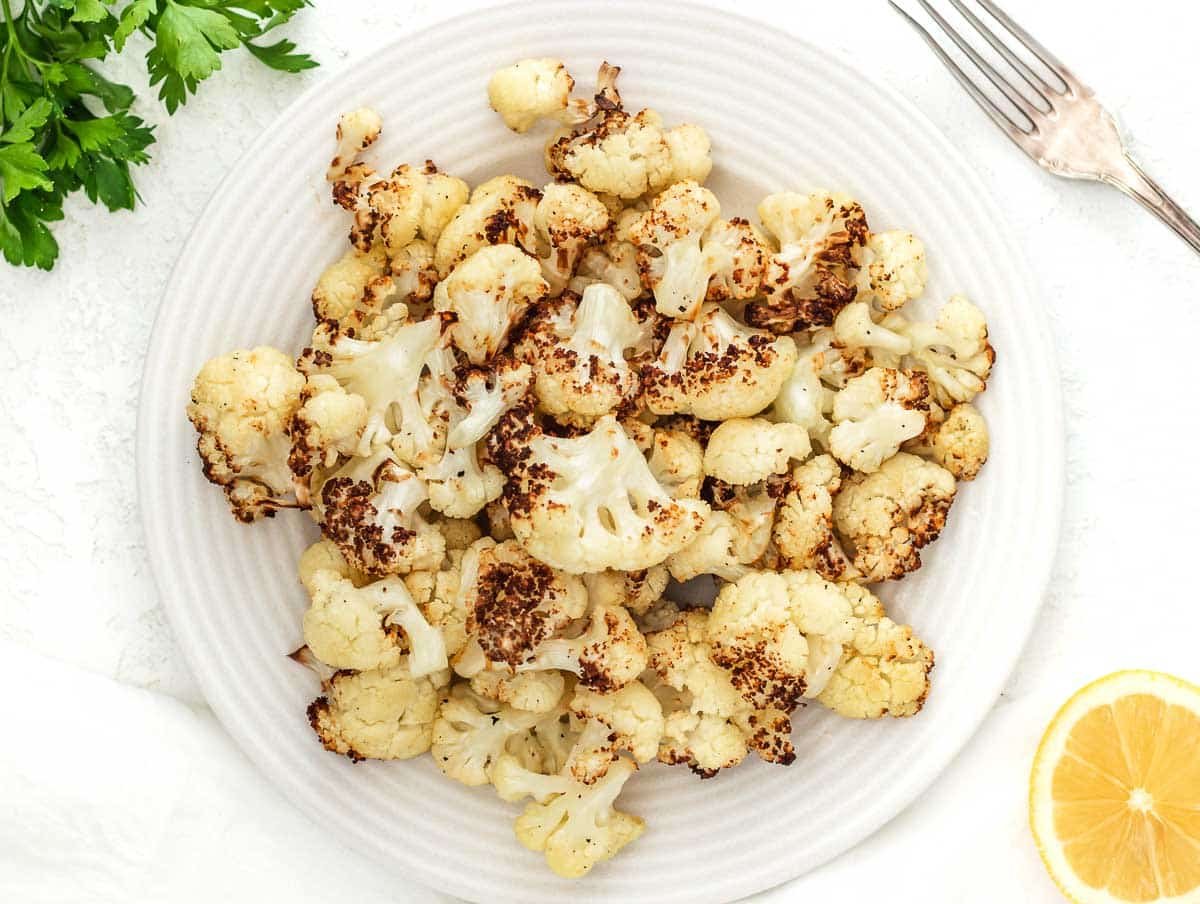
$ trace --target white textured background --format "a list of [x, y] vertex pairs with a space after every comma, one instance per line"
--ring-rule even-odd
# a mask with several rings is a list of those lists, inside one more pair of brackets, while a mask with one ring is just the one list
[[[173, 120], [144, 100], [137, 112], [158, 126], [153, 163], [137, 172], [143, 206], [117, 217], [74, 202], [57, 230], [63, 260], [51, 275], [0, 267], [0, 674], [14, 702], [0, 732], [0, 799], [29, 801], [16, 809], [0, 806], [0, 901], [261, 901], [266, 887], [304, 901], [330, 895], [362, 902], [423, 899], [427, 894], [363, 861], [306, 823], [228, 748], [175, 647], [148, 570], [134, 492], [133, 447], [140, 367], [159, 295], [174, 259], [208, 197], [251, 139], [311, 80], [326, 78], [352, 57], [440, 18], [481, 5], [469, 0], [380, 4], [371, 0], [320, 0], [290, 30], [325, 65], [300, 77], [271, 74], [239, 54]], [[1068, 483], [1063, 539], [1046, 606], [1019, 667], [990, 721], [935, 790], [861, 848], [764, 900], [833, 892], [905, 902], [1054, 900], [1024, 826], [1025, 778], [1036, 741], [1057, 703], [1078, 686], [1115, 668], [1148, 666], [1200, 680], [1195, 653], [1200, 617], [1183, 580], [1200, 544], [1200, 491], [1191, 476], [1197, 407], [1192, 357], [1200, 325], [1200, 258], [1124, 197], [1096, 185], [1058, 181], [1034, 169], [995, 130], [882, 0], [800, 4], [724, 0], [718, 3], [854, 56], [861, 67], [904, 92], [980, 167], [1022, 238], [1056, 333], [1067, 405]], [[1200, 6], [1171, 0], [1145, 0], [1120, 23], [1100, 21], [1093, 0], [1006, 0], [1006, 7], [1080, 73], [1123, 120], [1140, 161], [1188, 208], [1200, 212], [1200, 98], [1194, 92]], [[140, 59], [113, 67], [117, 75], [144, 86]]]

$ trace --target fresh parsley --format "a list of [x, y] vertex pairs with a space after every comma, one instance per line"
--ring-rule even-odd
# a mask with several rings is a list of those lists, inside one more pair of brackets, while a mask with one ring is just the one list
[[295, 73], [318, 65], [288, 40], [263, 40], [271, 32], [288, 21], [310, 0], [0, 0], [0, 235], [0, 252], [10, 264], [52, 269], [60, 250], [48, 225], [62, 218], [63, 199], [77, 190], [113, 211], [133, 208], [138, 199], [130, 168], [148, 161], [147, 149], [154, 141], [153, 129], [130, 111], [136, 98], [132, 89], [103, 77], [95, 65], [110, 54], [123, 52], [130, 37], [139, 31], [154, 43], [145, 55], [151, 84], [171, 115], [184, 104], [200, 83], [221, 68], [221, 53], [241, 46], [269, 68]]

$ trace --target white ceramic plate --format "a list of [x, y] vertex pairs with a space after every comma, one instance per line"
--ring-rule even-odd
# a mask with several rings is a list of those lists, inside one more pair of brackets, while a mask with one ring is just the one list
[[[673, 902], [734, 899], [798, 875], [855, 845], [906, 806], [932, 782], [984, 718], [1016, 662], [1043, 595], [1058, 531], [1063, 468], [1059, 385], [1047, 328], [1018, 250], [973, 169], [920, 113], [840, 60], [764, 25], [676, 2], [538, 2], [473, 14], [400, 41], [308, 91], [244, 156], [208, 207], [175, 269], [155, 325], [141, 399], [138, 462], [143, 513], [154, 570], [177, 637], [215, 712], [264, 774], [338, 839], [377, 855], [398, 877], [475, 900]], [[221, 494], [203, 482], [184, 408], [192, 376], [207, 357], [264, 342], [296, 350], [312, 328], [308, 294], [321, 269], [342, 253], [348, 221], [330, 202], [323, 177], [338, 113], [366, 103], [382, 111], [386, 127], [374, 158], [390, 163], [430, 159], [473, 182], [507, 170], [541, 181], [539, 139], [510, 134], [486, 105], [485, 84], [493, 69], [526, 56], [561, 56], [584, 86], [604, 57], [625, 67], [620, 86], [629, 105], [655, 107], [671, 122], [696, 121], [712, 135], [716, 167], [710, 183], [729, 213], [747, 213], [770, 190], [826, 187], [846, 190], [862, 200], [873, 226], [907, 226], [925, 239], [931, 263], [930, 300], [966, 291], [988, 314], [1000, 363], [982, 405], [993, 431], [992, 460], [978, 482], [964, 487], [947, 529], [919, 573], [881, 591], [894, 616], [911, 621], [938, 652], [932, 696], [919, 718], [870, 724], [846, 721], [813, 707], [796, 717], [797, 761], [788, 769], [753, 762], [702, 783], [684, 769], [650, 766], [631, 783], [621, 803], [648, 821], [645, 837], [580, 883], [558, 880], [511, 833], [516, 807], [444, 779], [430, 761], [354, 764], [321, 750], [303, 716], [316, 682], [283, 655], [298, 645], [306, 599], [294, 576], [297, 557], [316, 532], [306, 515], [290, 513], [248, 528], [230, 519]]]

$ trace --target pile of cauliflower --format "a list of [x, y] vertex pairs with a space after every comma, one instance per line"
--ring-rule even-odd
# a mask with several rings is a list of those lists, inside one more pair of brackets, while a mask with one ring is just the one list
[[[307, 716], [324, 747], [353, 759], [405, 759], [429, 753], [446, 777], [523, 803], [515, 835], [562, 876], [579, 877], [641, 835], [644, 821], [615, 808], [622, 786], [647, 762], [682, 765], [706, 779], [754, 754], [782, 766], [796, 759], [791, 715], [811, 702], [850, 718], [911, 717], [925, 702], [934, 655], [909, 627], [892, 621], [868, 585], [904, 577], [943, 528], [960, 482], [974, 479], [988, 456], [988, 428], [972, 402], [985, 388], [994, 360], [984, 316], [966, 297], [951, 297], [930, 322], [903, 313], [928, 280], [923, 243], [905, 230], [872, 231], [858, 201], [829, 191], [773, 193], [757, 207], [761, 226], [723, 213], [705, 182], [712, 166], [708, 136], [696, 125], [667, 126], [655, 110], [627, 111], [616, 86], [618, 68], [604, 64], [591, 99], [572, 97], [575, 82], [558, 59], [526, 59], [496, 73], [488, 86], [491, 105], [517, 133], [548, 119], [559, 125], [543, 150], [551, 181], [541, 188], [507, 174], [472, 187], [428, 162], [378, 173], [363, 157], [383, 126], [370, 108], [343, 115], [327, 179], [349, 222], [349, 249], [320, 276], [311, 298], [317, 326], [298, 359], [268, 346], [233, 352], [203, 365], [188, 406], [205, 472], [244, 523], [290, 508], [307, 510], [324, 536], [300, 557], [300, 579], [311, 599], [296, 660], [314, 671], [322, 687]], [[711, 607], [684, 604], [694, 579], [717, 587]]]

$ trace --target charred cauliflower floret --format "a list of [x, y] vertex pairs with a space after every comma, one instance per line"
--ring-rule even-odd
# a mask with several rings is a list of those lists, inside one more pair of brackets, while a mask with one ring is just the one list
[[935, 322], [906, 322], [896, 315], [893, 328], [911, 341], [911, 361], [928, 375], [931, 395], [938, 404], [947, 409], [960, 402], [968, 402], [985, 389], [996, 356], [988, 340], [987, 324], [981, 310], [960, 294], [951, 298], [940, 310]]
[[590, 784], [604, 776], [612, 765], [618, 761], [620, 752], [627, 752], [639, 763], [648, 763], [656, 758], [664, 727], [661, 703], [645, 685], [635, 680], [615, 692], [602, 694], [581, 687], [577, 689], [569, 705], [572, 716], [582, 725], [578, 739], [567, 760], [567, 770], [575, 780]]
[[493, 244], [479, 249], [459, 265], [435, 290], [433, 301], [436, 310], [453, 313], [456, 319], [447, 332], [452, 341], [475, 365], [484, 364], [502, 349], [512, 328], [532, 304], [546, 296], [549, 287], [542, 278], [537, 262], [512, 244]]
[[891, 230], [886, 232], [869, 234], [863, 253], [863, 262], [857, 278], [858, 298], [871, 302], [883, 312], [897, 311], [910, 301], [921, 296], [928, 280], [928, 271], [924, 244], [915, 235], [903, 230]]
[[807, 195], [791, 192], [769, 195], [757, 207], [760, 219], [779, 244], [779, 250], [768, 261], [765, 283], [767, 299], [751, 302], [746, 309], [747, 323], [779, 333], [789, 333], [803, 328], [831, 325], [838, 312], [855, 298], [858, 262], [869, 232], [865, 215], [860, 205], [846, 195], [818, 192]]
[[816, 457], [794, 469], [787, 492], [781, 500], [773, 532], [773, 540], [787, 567], [794, 570], [811, 569], [832, 582], [855, 577], [857, 573], [834, 532], [833, 515], [833, 500], [843, 482], [842, 468], [832, 456], [826, 454]]
[[413, 758], [428, 751], [432, 742], [433, 726], [439, 708], [439, 687], [447, 677], [445, 672], [418, 678], [412, 678], [404, 667], [361, 671], [336, 671], [322, 682], [322, 694], [309, 705], [307, 713], [310, 724], [326, 750], [346, 756], [356, 762], [366, 759], [392, 760]]
[[732, 681], [745, 698], [757, 707], [775, 707], [789, 713], [807, 696], [818, 694], [840, 659], [844, 644], [851, 638], [853, 606], [842, 588], [809, 571], [754, 572], [721, 589], [714, 604], [706, 629], [714, 661], [731, 671]]
[[763, 418], [735, 418], [724, 422], [714, 430], [704, 453], [704, 473], [729, 484], [744, 485], [759, 483], [774, 475], [786, 473], [792, 460], [801, 461], [808, 457], [811, 447], [807, 432], [802, 426], [788, 422], [773, 423]]
[[665, 566], [659, 565], [632, 572], [619, 571], [604, 571], [583, 576], [590, 603], [595, 606], [622, 606], [637, 615], [644, 614], [662, 598], [669, 581], [669, 574]]
[[468, 202], [460, 207], [444, 228], [435, 245], [435, 264], [441, 278], [445, 279], [458, 264], [486, 246], [502, 244], [515, 245], [531, 254], [536, 253], [535, 211], [542, 194], [529, 183], [514, 176], [506, 175], [491, 179], [475, 187]]
[[535, 211], [534, 221], [543, 276], [550, 287], [550, 294], [558, 296], [571, 280], [582, 256], [588, 248], [599, 244], [610, 223], [610, 215], [603, 203], [593, 194], [580, 186], [569, 183], [551, 183], [544, 188]]
[[720, 215], [720, 203], [712, 192], [693, 181], [688, 180], [675, 183], [654, 198], [649, 208], [629, 229], [629, 240], [638, 247], [638, 264], [643, 284], [653, 291], [658, 312], [667, 317], [690, 320], [706, 297], [710, 276], [701, 247], [701, 238]]
[[[382, 131], [382, 119], [376, 110], [364, 107], [344, 114], [339, 118], [336, 131], [336, 151], [326, 171], [326, 179], [332, 186], [335, 203], [353, 208], [353, 199], [357, 195], [358, 185], [365, 177], [356, 165], [359, 155], [378, 139]], [[365, 174], [371, 174], [368, 168]]]
[[688, 543], [700, 528], [708, 507], [698, 500], [676, 500], [657, 482], [640, 450], [611, 414], [598, 419], [590, 432], [570, 439], [543, 434], [528, 409], [509, 412], [489, 438], [492, 455], [509, 476], [504, 495], [515, 535], [529, 553], [553, 567], [577, 574], [613, 569], [633, 571], [654, 566]]
[[786, 713], [775, 709], [757, 710], [744, 699], [732, 682], [730, 673], [713, 660], [707, 637], [708, 613], [699, 609], [680, 614], [664, 628], [647, 635], [650, 670], [643, 679], [659, 699], [664, 711], [664, 736], [657, 756], [661, 763], [686, 765], [701, 778], [713, 777], [720, 769], [734, 767], [743, 761], [750, 750], [756, 751], [763, 760], [787, 766], [796, 758], [790, 738], [791, 724]]
[[421, 169], [404, 163], [398, 167], [385, 179], [373, 180], [363, 187], [350, 235], [351, 245], [365, 253], [376, 245], [381, 245], [391, 258], [399, 256], [405, 248], [418, 239], [435, 246], [443, 230], [468, 199], [469, 189], [464, 181], [440, 172], [430, 160]]
[[637, 678], [646, 667], [646, 643], [630, 614], [622, 607], [596, 606], [589, 611], [587, 626], [577, 637], [553, 637], [537, 644], [515, 671], [520, 672], [555, 669], [576, 674], [581, 687], [604, 693], [614, 692]]
[[488, 97], [490, 105], [502, 118], [506, 126], [519, 134], [528, 131], [539, 119], [558, 116], [567, 111], [575, 82], [562, 61], [554, 58], [532, 58], [522, 60], [494, 72], [488, 84]]
[[704, 268], [709, 274], [706, 296], [707, 301], [742, 301], [760, 295], [767, 271], [767, 265], [771, 252], [767, 241], [751, 223], [743, 218], [733, 218], [728, 220], [715, 220], [706, 231], [701, 242], [704, 259]]
[[304, 615], [303, 630], [306, 645], [321, 662], [338, 669], [366, 670], [404, 667], [410, 677], [419, 678], [448, 668], [448, 658], [441, 633], [427, 622], [401, 579], [392, 577], [359, 587], [350, 579], [334, 571], [317, 571], [309, 579], [311, 605]]
[[929, 457], [950, 472], [958, 480], [969, 481], [975, 479], [988, 458], [990, 443], [989, 433], [985, 420], [976, 408], [969, 403], [960, 403], [954, 407], [934, 429], [929, 444]]
[[929, 676], [934, 664], [934, 653], [905, 625], [899, 625], [886, 616], [878, 599], [861, 587], [847, 585], [854, 602], [853, 632], [840, 661], [817, 698], [825, 706], [841, 715], [853, 718], [905, 717], [914, 715], [922, 709], [930, 688]]
[[717, 304], [705, 304], [694, 322], [676, 322], [657, 359], [644, 369], [646, 407], [655, 414], [692, 414], [707, 421], [755, 415], [773, 403], [796, 363], [796, 345], [790, 337], [778, 337], [743, 326]]
[[865, 373], [848, 381], [834, 398], [833, 411], [834, 425], [829, 436], [831, 453], [839, 460], [862, 473], [872, 473], [896, 453], [904, 442], [924, 432], [929, 409], [927, 381], [923, 373], [873, 367]]
[[364, 253], [352, 247], [322, 272], [312, 293], [311, 300], [315, 319], [341, 329], [342, 322], [356, 326], [382, 312], [386, 305], [394, 301], [403, 302], [391, 284], [387, 254], [382, 246], [377, 246]]
[[293, 505], [283, 497], [293, 492], [293, 479], [287, 462], [290, 452], [289, 425], [300, 403], [305, 378], [295, 370], [289, 357], [274, 348], [264, 346], [249, 350], [241, 350], [207, 361], [195, 378], [187, 413], [198, 434], [197, 446], [205, 477], [224, 491], [235, 518], [247, 523], [272, 514], [278, 508]]
[[897, 368], [902, 359], [911, 349], [911, 341], [905, 336], [890, 329], [882, 323], [875, 321], [870, 305], [865, 302], [856, 301], [844, 307], [835, 320], [833, 330], [836, 343], [843, 348], [862, 351], [869, 356], [874, 365]]
[[591, 784], [577, 781], [568, 775], [543, 775], [524, 768], [513, 757], [503, 757], [495, 770], [494, 783], [500, 796], [507, 801], [518, 801], [528, 796], [533, 798], [516, 821], [515, 830], [518, 840], [530, 850], [544, 852], [547, 864], [556, 874], [568, 878], [580, 878], [602, 861], [612, 858], [625, 846], [638, 838], [644, 830], [643, 819], [615, 810], [614, 804], [625, 783], [638, 769], [633, 761], [621, 758], [611, 765], [603, 777]]
[[333, 468], [341, 457], [347, 457], [363, 452], [362, 440], [369, 416], [366, 402], [362, 397], [348, 392], [331, 376], [318, 374], [307, 379], [300, 396], [300, 404], [292, 417], [289, 427], [291, 446], [288, 462], [293, 473], [305, 485], [314, 468]]
[[898, 578], [921, 567], [920, 549], [936, 539], [943, 527], [956, 492], [956, 483], [952, 474], [938, 465], [902, 451], [887, 461], [873, 475], [855, 474], [846, 480], [833, 501], [834, 526], [854, 564], [868, 583]]
[[325, 535], [335, 543], [354, 568], [369, 574], [393, 574], [436, 567], [445, 554], [445, 541], [441, 534], [420, 511], [429, 498], [425, 482], [400, 462], [389, 448], [385, 447], [369, 457], [353, 458], [314, 488], [313, 507]]
[[636, 393], [640, 384], [636, 371], [626, 356], [646, 340], [646, 332], [623, 297], [614, 288], [598, 282], [585, 288], [582, 298], [574, 309], [566, 299], [539, 311], [522, 340], [518, 353], [534, 364], [536, 371], [534, 386], [540, 408], [555, 416], [574, 414], [588, 419], [613, 412]]

